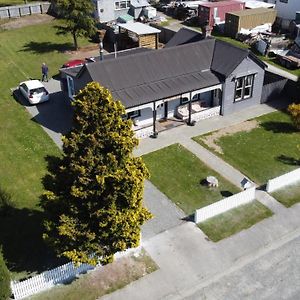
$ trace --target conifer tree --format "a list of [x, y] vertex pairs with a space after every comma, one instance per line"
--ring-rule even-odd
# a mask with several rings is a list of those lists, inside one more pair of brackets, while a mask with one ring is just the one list
[[72, 130], [63, 138], [63, 157], [58, 159], [49, 166], [49, 173], [44, 181], [46, 192], [42, 195], [41, 205], [45, 210], [47, 217], [44, 223], [45, 227], [44, 239], [55, 249], [59, 256], [64, 256], [76, 263], [85, 263], [96, 264], [99, 258], [101, 263], [110, 262], [116, 252], [137, 246], [140, 240], [141, 225], [152, 216], [142, 204], [144, 181], [149, 175], [146, 167], [141, 158], [132, 156], [133, 149], [138, 145], [138, 141], [134, 136], [131, 120], [124, 120], [125, 110], [120, 101], [115, 101], [109, 91], [96, 83], [90, 83], [77, 95], [74, 104], [74, 122]]
[[0, 254], [0, 300], [6, 300], [10, 297], [11, 293], [10, 286], [10, 273], [6, 266], [1, 251]]

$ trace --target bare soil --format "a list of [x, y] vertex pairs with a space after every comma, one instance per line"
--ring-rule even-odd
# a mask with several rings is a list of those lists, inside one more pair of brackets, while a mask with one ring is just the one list
[[7, 20], [7, 22], [1, 25], [0, 24], [0, 28], [7, 30], [15, 29], [20, 28], [27, 26], [38, 24], [46, 23], [51, 22], [54, 18], [54, 17], [47, 14], [33, 14], [35, 15], [26, 16], [18, 18], [14, 18]]
[[201, 140], [210, 148], [211, 148], [218, 153], [223, 154], [223, 150], [222, 149], [217, 143], [217, 142], [221, 137], [225, 136], [232, 135], [239, 132], [249, 132], [254, 129], [258, 127], [259, 123], [255, 120], [250, 120], [225, 128], [217, 131], [207, 136], [202, 137]]

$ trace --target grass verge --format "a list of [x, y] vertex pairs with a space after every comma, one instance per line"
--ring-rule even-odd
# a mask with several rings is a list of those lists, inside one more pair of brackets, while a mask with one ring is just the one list
[[[33, 121], [25, 108], [15, 101], [11, 95], [10, 88], [15, 87], [22, 81], [30, 77], [35, 78], [40, 78], [40, 69], [42, 61], [48, 64], [51, 76], [55, 75], [60, 67], [69, 57], [65, 51], [72, 49], [72, 36], [57, 36], [55, 26], [60, 24], [57, 20], [48, 23], [0, 32], [0, 80], [1, 84], [0, 95], [0, 138], [1, 142], [0, 149], [0, 189], [9, 195], [13, 205], [7, 212], [1, 212], [0, 223], [0, 241], [7, 264], [15, 279], [19, 279], [55, 266], [53, 253], [49, 253], [41, 238], [43, 213], [38, 206], [39, 197], [43, 191], [42, 179], [47, 169], [46, 156], [59, 156], [61, 152], [39, 124]], [[79, 44], [86, 45], [89, 41], [81, 39]]]
[[110, 264], [103, 267], [97, 268], [93, 271], [80, 277], [69, 285], [63, 285], [53, 288], [46, 292], [30, 297], [31, 300], [63, 300], [67, 299], [78, 300], [93, 300], [122, 288], [132, 282], [158, 269], [157, 265], [145, 251], [142, 251], [140, 255], [136, 257], [134, 256], [120, 258], [120, 259]]
[[294, 205], [295, 204], [300, 202], [300, 183], [296, 183], [296, 184], [286, 186], [284, 188], [272, 193], [272, 196], [286, 207], [290, 207]]
[[[214, 152], [223, 159], [246, 175], [259, 185], [265, 184], [270, 179], [288, 172], [299, 167], [300, 163], [299, 156], [299, 151], [300, 137], [299, 133], [293, 125], [288, 114], [281, 112], [275, 112], [254, 119], [258, 121], [258, 127], [253, 129], [249, 132], [242, 131], [231, 135], [224, 135], [214, 142], [221, 147], [223, 154], [216, 152], [210, 148]], [[209, 148], [203, 141], [202, 136], [192, 138], [207, 148]]]
[[254, 201], [252, 202], [241, 206], [224, 213], [211, 218], [204, 222], [198, 224], [198, 227], [207, 235], [209, 239], [215, 242], [219, 241], [243, 230], [249, 228], [253, 225], [266, 218], [272, 216], [272, 212], [258, 201]]
[[[225, 197], [229, 196], [240, 191], [240, 190], [207, 166], [193, 154], [187, 150], [182, 146], [178, 144], [175, 144], [170, 146], [143, 156], [143, 158], [150, 172], [151, 176], [150, 180], [154, 185], [177, 205], [187, 214], [192, 214], [197, 209], [208, 205], [220, 200]], [[203, 182], [205, 178], [210, 175], [217, 177], [219, 182], [219, 188], [208, 188]]]

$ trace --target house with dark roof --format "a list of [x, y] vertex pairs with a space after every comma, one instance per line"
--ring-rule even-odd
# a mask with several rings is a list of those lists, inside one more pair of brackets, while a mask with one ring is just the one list
[[171, 122], [193, 124], [197, 121], [220, 114], [226, 115], [246, 108], [261, 103], [261, 97], [265, 70], [265, 65], [248, 50], [238, 48], [230, 44], [213, 39], [206, 39], [192, 43], [156, 50], [152, 50], [119, 57], [87, 64], [77, 70], [67, 69], [62, 71], [66, 80], [65, 90], [71, 98], [88, 83], [94, 81], [107, 88], [111, 91], [114, 98], [120, 100], [126, 108], [127, 116], [133, 120], [134, 128], [137, 132], [137, 136], [142, 137], [146, 135], [156, 134], [160, 125], [167, 120]]

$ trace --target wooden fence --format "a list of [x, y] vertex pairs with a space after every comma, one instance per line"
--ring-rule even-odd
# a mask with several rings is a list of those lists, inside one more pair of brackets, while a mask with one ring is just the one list
[[300, 168], [280, 176], [275, 178], [268, 181], [267, 185], [266, 190], [270, 193], [283, 187], [297, 182], [298, 181], [300, 181]]
[[250, 202], [254, 200], [255, 200], [255, 186], [252, 187], [232, 196], [229, 197], [214, 203], [210, 205], [197, 210], [196, 210], [194, 218], [195, 223], [203, 222], [204, 221], [219, 214], [223, 213], [229, 210]]
[[42, 14], [47, 13], [50, 7], [50, 3], [48, 2], [44, 2], [42, 3], [32, 3], [23, 5], [13, 6], [0, 7], [0, 19], [15, 18], [35, 14]]
[[261, 103], [265, 103], [269, 101], [274, 99], [282, 94], [288, 81], [289, 80], [285, 78], [276, 74], [266, 71], [265, 74], [264, 82], [262, 90]]

